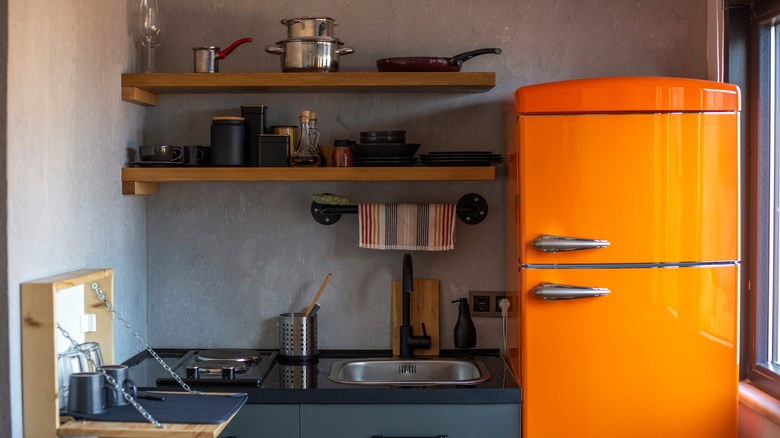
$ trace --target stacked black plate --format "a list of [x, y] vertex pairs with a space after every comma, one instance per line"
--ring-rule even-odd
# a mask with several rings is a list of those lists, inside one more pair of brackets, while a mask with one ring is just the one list
[[405, 131], [366, 131], [360, 133], [360, 137], [361, 143], [353, 145], [353, 149], [356, 153], [355, 162], [357, 166], [410, 166], [419, 162], [418, 158], [414, 156], [421, 144], [412, 144], [406, 143]]
[[491, 166], [503, 162], [503, 156], [489, 151], [438, 151], [425, 154], [421, 154], [420, 158], [424, 164], [431, 166]]

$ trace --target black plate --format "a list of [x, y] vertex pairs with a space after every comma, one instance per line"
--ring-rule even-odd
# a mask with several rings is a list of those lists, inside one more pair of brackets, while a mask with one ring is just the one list
[[184, 163], [175, 161], [153, 161], [134, 161], [129, 163], [130, 165], [144, 167], [167, 167], [180, 166]]
[[419, 160], [416, 158], [374, 158], [372, 159], [355, 159], [356, 165], [362, 167], [395, 167], [410, 166], [416, 164]]
[[455, 154], [478, 155], [490, 155], [495, 154], [494, 152], [490, 151], [432, 151], [428, 153], [431, 154]]
[[371, 157], [412, 157], [420, 147], [420, 144], [394, 143], [378, 143], [374, 144], [358, 144], [352, 145], [353, 149], [360, 158]]
[[373, 157], [365, 157], [361, 156], [355, 157], [355, 161], [367, 161], [388, 160], [403, 161], [418, 160], [418, 157], [414, 156], [396, 155], [387, 155], [389, 156]]
[[423, 159], [422, 163], [431, 166], [491, 166], [502, 162], [502, 160], [494, 160], [472, 159], [455, 159], [427, 160]]
[[420, 154], [420, 157], [424, 159], [464, 159], [462, 158], [471, 159], [503, 159], [503, 155], [499, 154], [482, 154], [476, 155], [468, 154], [452, 153], [450, 154]]

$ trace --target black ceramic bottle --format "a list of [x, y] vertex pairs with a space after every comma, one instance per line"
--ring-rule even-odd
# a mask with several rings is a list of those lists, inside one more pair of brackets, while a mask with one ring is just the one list
[[474, 348], [476, 345], [476, 328], [471, 318], [469, 306], [467, 298], [462, 298], [451, 302], [454, 303], [459, 303], [459, 316], [454, 331], [454, 344], [456, 348]]

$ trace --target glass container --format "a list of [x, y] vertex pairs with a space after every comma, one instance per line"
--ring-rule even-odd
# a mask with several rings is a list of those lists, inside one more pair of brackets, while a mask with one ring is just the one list
[[319, 166], [321, 162], [318, 145], [320, 134], [316, 127], [316, 113], [304, 110], [300, 116], [300, 134], [295, 152], [291, 158], [291, 166]]

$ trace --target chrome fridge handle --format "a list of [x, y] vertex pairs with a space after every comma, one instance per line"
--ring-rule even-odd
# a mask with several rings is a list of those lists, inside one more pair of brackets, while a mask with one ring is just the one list
[[588, 239], [543, 234], [533, 240], [533, 246], [544, 252], [555, 252], [581, 250], [603, 248], [610, 246], [610, 242], [606, 240]]
[[606, 288], [602, 288], [575, 286], [549, 283], [541, 283], [533, 289], [535, 295], [545, 300], [562, 300], [599, 297], [608, 295], [612, 292]]

